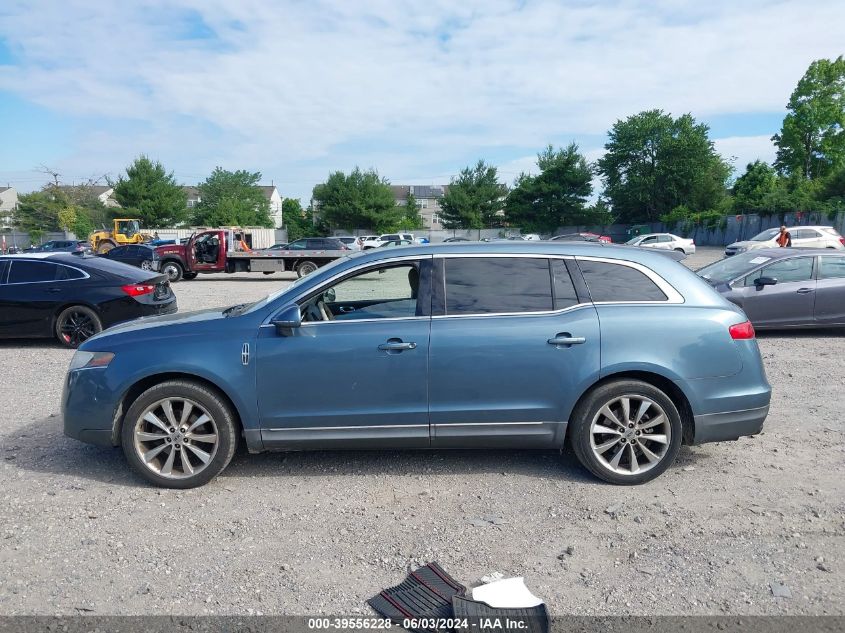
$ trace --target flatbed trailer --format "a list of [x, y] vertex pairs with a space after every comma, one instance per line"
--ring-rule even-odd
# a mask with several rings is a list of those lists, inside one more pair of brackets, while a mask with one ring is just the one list
[[259, 272], [266, 274], [288, 271], [296, 272], [299, 277], [309, 274], [332, 261], [352, 253], [348, 250], [287, 250], [271, 249], [249, 250], [243, 242], [237, 231], [232, 229], [214, 229], [196, 233], [184, 244], [168, 244], [157, 247], [156, 251], [160, 261], [160, 271], [168, 275], [171, 282], [194, 279], [200, 273], [220, 273]]

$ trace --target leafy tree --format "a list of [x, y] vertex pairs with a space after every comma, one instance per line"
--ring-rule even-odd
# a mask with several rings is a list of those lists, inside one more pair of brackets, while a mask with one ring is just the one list
[[735, 213], [765, 213], [767, 206], [766, 198], [775, 192], [779, 185], [777, 174], [773, 168], [764, 162], [758, 160], [748, 164], [745, 172], [735, 182], [733, 188], [733, 205]]
[[605, 154], [597, 163], [605, 185], [604, 195], [608, 198], [620, 221], [629, 222], [656, 221], [662, 215], [681, 205], [700, 210], [711, 209], [719, 205], [725, 196], [725, 183], [730, 173], [730, 168], [715, 151], [708, 135], [709, 129], [706, 125], [697, 123], [691, 115], [687, 114], [675, 119], [660, 110], [649, 110], [616, 122], [610, 131]]
[[781, 132], [771, 137], [778, 149], [775, 167], [783, 174], [799, 174], [807, 179], [826, 176], [839, 167], [845, 165], [845, 59], [841, 56], [834, 60], [822, 59], [812, 62], [790, 97], [787, 107], [788, 113], [784, 119]]
[[403, 215], [402, 210], [396, 205], [391, 188], [386, 180], [381, 178], [375, 170], [361, 171], [357, 166], [348, 176], [342, 172], [338, 171], [331, 174], [325, 183], [316, 185], [313, 190], [313, 199], [317, 204], [318, 212], [324, 221], [332, 226], [348, 229], [366, 229], [382, 233], [394, 230], [398, 227]]
[[303, 209], [299, 199], [285, 198], [282, 203], [283, 225], [287, 232], [287, 239], [291, 242], [304, 237], [321, 236], [325, 234], [321, 227], [314, 226], [313, 217], [310, 206], [308, 210]]
[[116, 199], [123, 208], [136, 210], [143, 226], [149, 228], [158, 228], [179, 225], [185, 221], [187, 214], [187, 196], [183, 189], [176, 182], [172, 172], [168, 174], [160, 162], [154, 162], [147, 157], [142, 155], [126, 168], [126, 177], [120, 176], [116, 182], [110, 182]]
[[457, 177], [453, 178], [446, 193], [440, 201], [442, 224], [446, 229], [473, 229], [490, 228], [501, 224], [500, 212], [504, 205], [503, 201], [507, 192], [506, 187], [498, 182], [497, 168], [479, 160], [474, 167], [465, 167]]
[[413, 193], [409, 193], [405, 204], [402, 208], [403, 214], [396, 229], [403, 231], [411, 231], [424, 228], [424, 224], [423, 219], [420, 214], [421, 207]]
[[585, 205], [592, 192], [592, 170], [576, 144], [572, 143], [566, 148], [556, 150], [550, 145], [538, 155], [537, 163], [541, 173], [535, 176], [521, 174], [517, 179], [513, 188], [508, 195], [505, 210], [507, 220], [512, 225], [521, 227], [524, 232], [552, 233], [560, 226], [578, 224], [594, 224], [599, 215], [606, 218], [606, 209], [589, 213]]
[[44, 190], [20, 195], [17, 210], [14, 217], [16, 226], [29, 233], [32, 238], [33, 231], [47, 232], [46, 231], [59, 231], [59, 212], [67, 206], [67, 201], [48, 190]]
[[210, 176], [202, 183], [198, 185], [200, 201], [194, 208], [191, 221], [196, 225], [215, 226], [249, 226], [274, 227], [270, 212], [270, 203], [258, 185], [261, 178], [261, 172], [252, 173], [242, 170], [232, 172], [217, 166]]

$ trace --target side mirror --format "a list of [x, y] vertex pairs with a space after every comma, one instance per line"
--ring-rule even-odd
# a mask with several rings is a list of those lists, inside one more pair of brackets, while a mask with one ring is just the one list
[[754, 282], [756, 287], [761, 288], [765, 286], [777, 284], [777, 278], [763, 276], [758, 278]]
[[272, 317], [271, 322], [275, 327], [278, 334], [284, 336], [288, 335], [287, 330], [300, 327], [302, 323], [302, 319], [299, 306], [294, 304], [286, 307], [282, 309]]

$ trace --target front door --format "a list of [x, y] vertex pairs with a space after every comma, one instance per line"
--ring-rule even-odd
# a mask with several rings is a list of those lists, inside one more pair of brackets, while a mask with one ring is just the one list
[[221, 243], [222, 231], [208, 231], [195, 236], [192, 241], [187, 244], [186, 253], [190, 269], [195, 272], [204, 271], [213, 271], [220, 270], [223, 266], [222, 262], [225, 257], [225, 251], [226, 245]]
[[444, 288], [442, 300], [436, 295], [433, 309], [430, 360], [430, 412], [432, 428], [432, 446], [453, 447], [540, 447], [560, 445], [565, 428], [565, 411], [569, 411], [587, 382], [598, 377], [600, 347], [599, 324], [595, 306], [577, 297], [564, 259], [521, 257], [456, 257], [437, 260], [438, 275], [443, 275], [446, 283], [436, 282], [436, 288]]
[[347, 448], [410, 447], [429, 447], [429, 429], [427, 384], [430, 325], [430, 258], [416, 257], [368, 266], [341, 280], [329, 283], [298, 301], [304, 323], [280, 334], [272, 327], [262, 327], [258, 340], [257, 381], [262, 440], [267, 448], [306, 448], [310, 446]]
[[[745, 281], [745, 285], [739, 292], [742, 296], [742, 306], [751, 321], [755, 325], [768, 327], [809, 325], [813, 322], [816, 282], [813, 275], [814, 256], [804, 256], [779, 260], [748, 276]], [[754, 286], [754, 280], [761, 277], [769, 277], [777, 280], [776, 285]]]

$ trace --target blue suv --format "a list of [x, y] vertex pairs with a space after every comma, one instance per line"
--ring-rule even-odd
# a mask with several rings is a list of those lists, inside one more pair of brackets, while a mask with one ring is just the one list
[[771, 396], [752, 328], [744, 313], [686, 268], [661, 254], [624, 246], [560, 242], [453, 243], [374, 250], [344, 257], [256, 303], [146, 319], [113, 327], [86, 341], [71, 361], [63, 396], [65, 434], [89, 443], [121, 446], [131, 466], [156, 485], [185, 489], [207, 483], [227, 466], [239, 440], [251, 451], [320, 449], [501, 448], [559, 449], [569, 441], [581, 463], [596, 476], [614, 484], [637, 484], [653, 479], [673, 463], [681, 444], [732, 440], [761, 431]]

